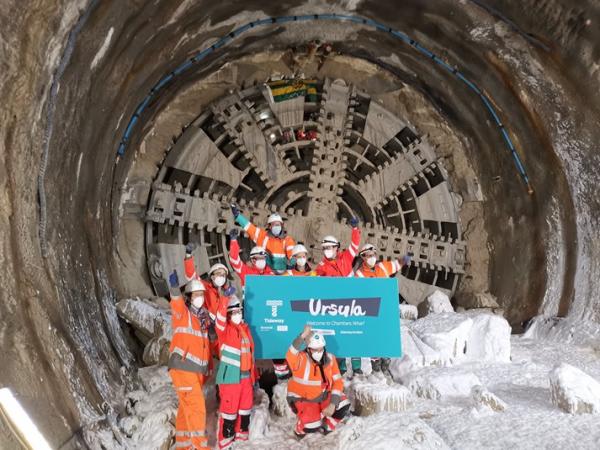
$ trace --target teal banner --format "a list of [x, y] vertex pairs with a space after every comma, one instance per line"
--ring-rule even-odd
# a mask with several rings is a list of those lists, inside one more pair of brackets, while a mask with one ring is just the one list
[[391, 278], [360, 278], [269, 276], [247, 276], [246, 281], [244, 307], [244, 316], [252, 331], [255, 344], [255, 355], [257, 359], [271, 359], [284, 358], [287, 350], [293, 340], [303, 329], [306, 323], [326, 336], [327, 350], [339, 357], [401, 357], [401, 347], [398, 287], [398, 280]]

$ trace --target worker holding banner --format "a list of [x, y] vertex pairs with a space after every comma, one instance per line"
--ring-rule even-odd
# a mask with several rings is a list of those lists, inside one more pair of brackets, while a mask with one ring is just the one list
[[[262, 247], [254, 247], [250, 253], [250, 264], [247, 264], [242, 261], [239, 254], [240, 250], [239, 244], [237, 240], [238, 236], [238, 229], [232, 229], [229, 234], [230, 240], [229, 258], [232, 266], [240, 278], [243, 287], [245, 283], [246, 275], [274, 275], [274, 272], [266, 264], [267, 254]], [[291, 374], [287, 365], [284, 359], [273, 359], [274, 372], [278, 380], [283, 380], [289, 378]]]
[[307, 261], [308, 252], [305, 246], [301, 244], [294, 245], [291, 255], [291, 257], [294, 261], [294, 265], [284, 273], [284, 275], [293, 276], [317, 276], [316, 271], [312, 270]]
[[[394, 276], [404, 266], [410, 264], [410, 255], [405, 255], [402, 259], [402, 261], [396, 260], [377, 262], [377, 249], [373, 244], [367, 243], [360, 250], [359, 255], [362, 260], [362, 264], [360, 268], [355, 271], [355, 276], [361, 278], [386, 278]], [[376, 357], [371, 359], [373, 371], [378, 372], [389, 372], [390, 358], [380, 358]]]
[[219, 387], [220, 397], [220, 412], [218, 436], [219, 449], [230, 448], [235, 441], [247, 441], [248, 437], [250, 421], [250, 415], [253, 403], [253, 387], [255, 380], [254, 344], [253, 339], [247, 324], [243, 322], [242, 305], [238, 298], [233, 294], [233, 286], [227, 293], [231, 295], [228, 305], [220, 305], [215, 324], [215, 329], [218, 337], [220, 354], [220, 362], [216, 377], [216, 383]]
[[[336, 237], [332, 236], [325, 236], [321, 242], [321, 246], [323, 250], [324, 257], [317, 267], [316, 271], [318, 276], [347, 277], [353, 276], [353, 272], [352, 268], [354, 259], [357, 255], [361, 237], [360, 229], [358, 227], [359, 222], [356, 217], [352, 217], [350, 221], [352, 228], [351, 242], [349, 246], [346, 250], [339, 253], [340, 243]], [[359, 374], [362, 373], [360, 358], [351, 360], [353, 373]], [[346, 363], [345, 359], [339, 359], [339, 363], [341, 372], [346, 373]]]
[[[343, 391], [343, 381], [334, 355], [327, 353], [325, 346], [325, 338], [319, 333], [313, 332], [310, 325], [306, 325], [303, 331], [292, 343], [287, 351], [286, 358], [293, 375], [288, 384], [288, 400], [290, 406], [297, 416], [297, 421], [294, 431], [299, 440], [309, 433], [320, 431], [325, 434], [330, 433], [349, 414], [350, 404]], [[306, 345], [306, 349], [302, 350], [303, 341]]]
[[287, 262], [291, 257], [291, 253], [295, 244], [294, 239], [286, 233], [283, 222], [283, 218], [277, 213], [272, 214], [268, 217], [266, 230], [256, 226], [249, 219], [242, 215], [237, 205], [233, 204], [231, 207], [232, 213], [237, 224], [241, 226], [251, 240], [258, 246], [264, 248], [268, 255], [267, 262], [268, 266], [277, 274], [282, 274], [287, 268]]

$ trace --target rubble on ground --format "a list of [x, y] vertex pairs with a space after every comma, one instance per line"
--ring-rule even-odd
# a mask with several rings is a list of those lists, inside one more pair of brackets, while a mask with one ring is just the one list
[[571, 414], [600, 413], [600, 383], [579, 369], [568, 364], [562, 363], [551, 371], [549, 375], [550, 381], [551, 400], [554, 405]]
[[438, 290], [430, 295], [418, 305], [418, 317], [424, 317], [430, 314], [434, 314], [450, 312], [455, 312], [451, 304], [448, 296], [444, 293]]
[[471, 394], [472, 398], [479, 409], [487, 409], [496, 412], [501, 412], [507, 410], [507, 404], [502, 400], [494, 394], [488, 391], [487, 389], [480, 385], [477, 385], [472, 387]]
[[471, 372], [462, 370], [457, 368], [427, 368], [419, 371], [413, 374], [409, 374], [403, 382], [416, 396], [434, 400], [439, 400], [450, 397], [465, 397], [470, 396], [473, 388], [474, 387], [482, 384], [477, 376]]

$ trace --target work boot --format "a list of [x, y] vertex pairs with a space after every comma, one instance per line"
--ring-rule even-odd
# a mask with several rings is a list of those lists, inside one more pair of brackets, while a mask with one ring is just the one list
[[298, 433], [298, 432], [294, 430], [294, 432], [295, 436], [298, 441], [302, 440], [306, 435], [306, 433]]
[[325, 426], [322, 426], [319, 430], [323, 435], [327, 435], [333, 431], [329, 429]]
[[382, 370], [382, 359], [380, 358], [372, 358], [371, 361], [372, 371], [375, 372], [381, 372]]
[[389, 367], [391, 362], [391, 359], [389, 358], [381, 358], [381, 371], [384, 373], [390, 373]]

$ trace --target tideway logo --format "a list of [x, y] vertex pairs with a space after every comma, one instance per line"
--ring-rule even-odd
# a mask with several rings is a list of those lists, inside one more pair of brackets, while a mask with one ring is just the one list
[[356, 316], [378, 316], [381, 298], [376, 296], [375, 298], [354, 298], [332, 299], [321, 299], [295, 300], [291, 300], [291, 310], [297, 312], [307, 312], [314, 316], [324, 315], [349, 317]]
[[280, 300], [267, 300], [266, 302], [266, 306], [270, 306], [271, 308], [271, 316], [275, 318], [276, 317], [278, 316], [278, 308], [282, 306], [284, 301]]

